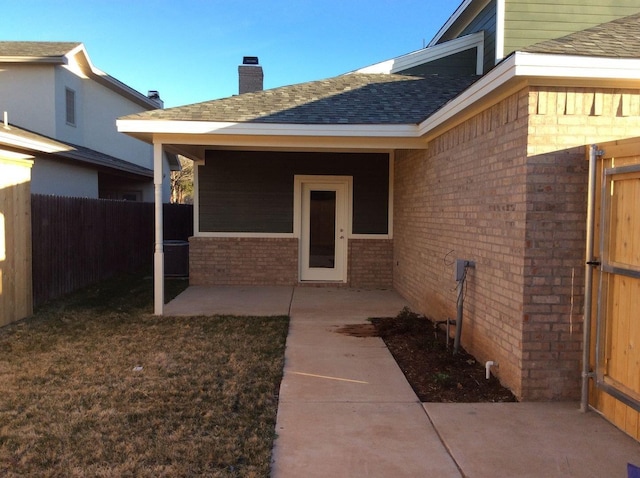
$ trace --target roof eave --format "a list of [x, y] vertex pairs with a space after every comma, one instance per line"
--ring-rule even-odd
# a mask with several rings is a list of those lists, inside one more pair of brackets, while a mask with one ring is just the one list
[[49, 64], [56, 64], [61, 65], [68, 64], [66, 57], [62, 56], [42, 56], [38, 57], [32, 56], [0, 56], [0, 63], [26, 63]]
[[68, 145], [59, 142], [49, 138], [40, 137], [37, 135], [28, 136], [13, 132], [11, 127], [0, 127], [0, 143], [8, 146], [46, 153], [54, 153], [71, 149]]
[[432, 138], [444, 125], [451, 126], [452, 122], [459, 123], [479, 107], [495, 101], [500, 97], [504, 97], [527, 85], [544, 85], [586, 87], [590, 86], [605, 87], [640, 87], [640, 59], [598, 58], [598, 68], [594, 68], [594, 57], [515, 52], [466, 90], [417, 126], [421, 136]]
[[150, 143], [158, 142], [164, 144], [197, 145], [212, 145], [229, 147], [280, 148], [323, 148], [366, 149], [424, 149], [426, 144], [420, 136], [416, 125], [355, 125], [333, 124], [329, 125], [240, 123], [146, 120], [122, 120], [117, 120], [118, 131]]

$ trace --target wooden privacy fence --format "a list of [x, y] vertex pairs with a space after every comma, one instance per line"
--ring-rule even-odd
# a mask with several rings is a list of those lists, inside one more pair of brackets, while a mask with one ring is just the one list
[[[120, 273], [131, 272], [145, 268], [151, 268], [154, 242], [154, 204], [147, 203], [37, 195], [32, 195], [32, 233], [33, 289], [34, 307], [47, 301]], [[186, 239], [193, 233], [192, 206], [165, 204], [165, 239]]]

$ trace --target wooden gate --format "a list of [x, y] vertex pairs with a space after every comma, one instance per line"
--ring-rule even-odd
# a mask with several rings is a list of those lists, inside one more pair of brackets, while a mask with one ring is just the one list
[[591, 371], [595, 373], [592, 383], [591, 405], [600, 411], [611, 421], [636, 439], [640, 439], [640, 229], [640, 139], [600, 145], [602, 152], [598, 166], [600, 181], [596, 199], [595, 249], [599, 264], [593, 280]]

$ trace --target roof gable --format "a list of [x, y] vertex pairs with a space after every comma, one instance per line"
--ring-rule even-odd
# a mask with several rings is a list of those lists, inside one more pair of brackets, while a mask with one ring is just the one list
[[60, 65], [66, 65], [71, 69], [76, 69], [87, 77], [148, 110], [157, 108], [162, 105], [159, 101], [148, 97], [95, 67], [92, 63], [84, 45], [77, 42], [58, 42], [0, 41], [0, 63], [32, 63]]
[[581, 56], [624, 58], [640, 58], [640, 13], [632, 15], [605, 23], [555, 39], [541, 42], [524, 49], [523, 51], [533, 53], [558, 54]]

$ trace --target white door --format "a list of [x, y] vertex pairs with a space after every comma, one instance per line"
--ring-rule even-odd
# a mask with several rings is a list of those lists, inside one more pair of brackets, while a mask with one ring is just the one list
[[347, 230], [348, 208], [347, 204], [348, 182], [314, 182], [302, 182], [301, 193], [301, 233], [300, 256], [300, 281], [337, 281], [346, 282], [347, 242]]

